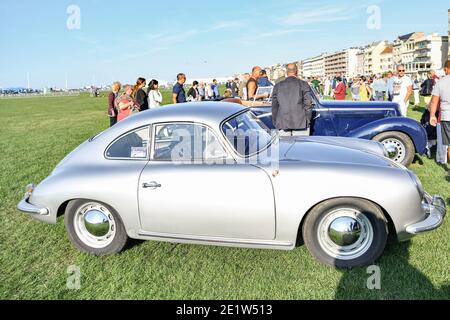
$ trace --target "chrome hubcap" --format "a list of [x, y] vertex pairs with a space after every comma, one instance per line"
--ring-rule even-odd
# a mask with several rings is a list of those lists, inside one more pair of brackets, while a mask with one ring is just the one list
[[406, 148], [403, 143], [399, 140], [397, 139], [392, 138], [382, 141], [382, 143], [385, 147], [388, 153], [390, 159], [401, 163], [406, 157]]
[[342, 208], [331, 212], [320, 222], [318, 229], [318, 234], [319, 244], [326, 253], [335, 259], [344, 260], [352, 260], [362, 256], [368, 251], [373, 241], [374, 232], [371, 224], [368, 218], [358, 210]]
[[110, 227], [110, 224], [107, 216], [103, 212], [95, 210], [87, 212], [84, 216], [84, 223], [87, 231], [91, 234], [97, 237], [103, 237], [107, 235]]
[[361, 235], [361, 226], [357, 220], [349, 217], [341, 217], [334, 220], [329, 227], [328, 234], [330, 238], [336, 245], [343, 246], [349, 246], [355, 244]]
[[76, 213], [74, 219], [74, 225], [75, 231], [79, 239], [85, 244], [93, 248], [104, 248], [111, 244], [114, 239], [116, 231], [116, 226], [114, 218], [110, 211], [103, 206], [97, 203], [88, 203], [79, 208]]

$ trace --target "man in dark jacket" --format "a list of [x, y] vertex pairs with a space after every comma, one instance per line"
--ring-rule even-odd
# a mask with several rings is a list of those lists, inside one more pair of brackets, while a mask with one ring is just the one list
[[310, 88], [308, 84], [298, 78], [298, 68], [296, 64], [289, 64], [287, 67], [287, 79], [279, 83], [274, 87], [272, 101], [272, 110], [273, 122], [275, 126], [280, 132], [280, 136], [304, 136], [310, 134], [310, 126], [312, 115], [313, 104], [310, 94]]

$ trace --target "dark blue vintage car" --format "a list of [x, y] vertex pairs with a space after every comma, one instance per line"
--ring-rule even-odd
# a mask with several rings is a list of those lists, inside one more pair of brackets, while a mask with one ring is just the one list
[[[311, 132], [312, 136], [333, 136], [357, 138], [381, 142], [387, 148], [390, 158], [408, 167], [413, 161], [416, 153], [423, 155], [427, 150], [427, 133], [420, 123], [410, 118], [402, 117], [397, 103], [387, 102], [364, 102], [342, 101], [329, 101], [323, 100], [311, 90], [311, 94], [314, 102], [314, 108]], [[272, 120], [271, 107], [269, 106], [251, 107], [255, 114], [270, 128], [275, 129]]]

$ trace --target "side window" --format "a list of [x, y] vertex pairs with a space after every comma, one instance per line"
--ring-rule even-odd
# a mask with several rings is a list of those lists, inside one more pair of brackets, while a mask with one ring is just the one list
[[155, 131], [155, 143], [153, 160], [160, 161], [186, 162], [225, 159], [227, 155], [214, 133], [210, 129], [198, 124], [164, 124], [156, 126]]
[[147, 128], [140, 129], [127, 134], [119, 139], [110, 146], [106, 152], [106, 156], [111, 159], [126, 159], [143, 160], [148, 159], [148, 154], [149, 138], [150, 134], [149, 127], [145, 127]]
[[227, 157], [227, 153], [226, 152], [221, 145], [216, 136], [210, 129], [206, 129], [203, 141], [204, 141], [204, 151], [203, 149], [204, 160], [214, 160], [223, 159]]

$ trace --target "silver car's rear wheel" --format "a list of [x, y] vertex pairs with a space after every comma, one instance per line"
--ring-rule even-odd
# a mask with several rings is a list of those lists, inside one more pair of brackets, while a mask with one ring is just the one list
[[80, 199], [72, 201], [67, 205], [65, 217], [65, 225], [69, 240], [77, 247], [80, 251], [96, 255], [105, 255], [120, 252], [126, 245], [128, 238], [125, 228], [119, 215], [114, 209], [107, 205], [97, 201]]
[[111, 244], [114, 239], [116, 232], [116, 224], [113, 216], [108, 209], [98, 203], [93, 202], [91, 203], [87, 203], [78, 209], [74, 217], [74, 228], [77, 235], [83, 243], [93, 248], [104, 248]]
[[387, 221], [381, 209], [375, 204], [367, 200], [356, 198], [338, 198], [325, 201], [319, 204], [311, 210], [305, 219], [302, 230], [304, 243], [308, 249], [320, 262], [341, 268], [350, 268], [369, 265], [379, 258], [384, 250], [388, 236], [388, 232]]

